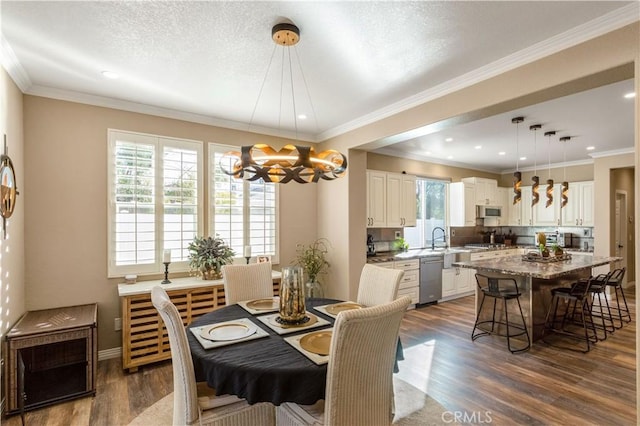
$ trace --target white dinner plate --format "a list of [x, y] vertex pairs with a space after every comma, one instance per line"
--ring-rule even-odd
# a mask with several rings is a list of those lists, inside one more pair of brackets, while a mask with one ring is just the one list
[[225, 323], [217, 324], [205, 327], [200, 332], [201, 337], [213, 341], [229, 341], [241, 339], [250, 336], [256, 332], [257, 328], [254, 324], [248, 324], [236, 322], [229, 322]]

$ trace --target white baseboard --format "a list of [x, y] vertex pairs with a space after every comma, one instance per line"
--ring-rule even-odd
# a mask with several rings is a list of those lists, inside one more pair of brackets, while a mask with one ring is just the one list
[[117, 347], [115, 348], [108, 349], [106, 350], [98, 351], [98, 361], [107, 360], [105, 359], [119, 358], [122, 354], [122, 349], [121, 347]]

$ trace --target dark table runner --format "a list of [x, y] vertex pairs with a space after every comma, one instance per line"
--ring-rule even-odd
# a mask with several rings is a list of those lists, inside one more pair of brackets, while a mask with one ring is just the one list
[[268, 337], [233, 344], [213, 349], [205, 350], [190, 331], [187, 332], [197, 381], [206, 381], [210, 387], [215, 388], [217, 394], [233, 394], [245, 399], [251, 404], [259, 402], [269, 402], [278, 405], [284, 402], [293, 402], [301, 404], [312, 404], [325, 396], [327, 364], [319, 366], [282, 339], [286, 337], [331, 327], [335, 319], [310, 308], [341, 301], [332, 299], [308, 299], [307, 310], [331, 322], [327, 325], [280, 336], [241, 307], [237, 305], [228, 306], [204, 315], [194, 321], [188, 328], [244, 318], [252, 318], [252, 322], [269, 333]]

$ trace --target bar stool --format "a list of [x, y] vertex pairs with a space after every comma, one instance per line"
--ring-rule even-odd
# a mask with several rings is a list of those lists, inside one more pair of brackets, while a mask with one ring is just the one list
[[[632, 320], [626, 299], [623, 289], [623, 279], [626, 271], [625, 267], [613, 270], [607, 283], [607, 286], [613, 287], [615, 295], [615, 305], [610, 308], [618, 318], [620, 325], [614, 327], [618, 329], [623, 327], [623, 321], [628, 323]], [[622, 297], [623, 305], [620, 302], [620, 296]]]
[[[570, 287], [565, 287], [552, 289], [552, 300], [545, 319], [545, 326], [543, 332], [543, 337], [550, 331], [567, 336], [579, 341], [586, 342], [586, 349], [581, 352], [589, 352], [591, 348], [591, 343], [595, 343], [598, 339], [597, 334], [591, 313], [591, 308], [589, 300], [590, 287], [597, 277], [592, 277], [585, 281], [579, 281], [575, 283]], [[563, 313], [558, 317], [558, 309], [561, 301], [566, 305]], [[575, 326], [578, 326], [577, 331]]]
[[[600, 319], [600, 322], [594, 322], [594, 327], [603, 331], [603, 337], [597, 336], [597, 340], [606, 340], [609, 334], [615, 331], [614, 321], [610, 305], [607, 297], [605, 293], [606, 286], [614, 271], [612, 271], [607, 274], [600, 274], [597, 276], [579, 280], [576, 285], [576, 289], [580, 288], [585, 285], [591, 280], [588, 292], [590, 296], [589, 305], [591, 316], [595, 319]], [[598, 303], [596, 304], [596, 298]]]
[[[530, 340], [525, 319], [523, 313], [519, 299], [521, 295], [516, 280], [512, 278], [498, 278], [488, 277], [481, 274], [476, 274], [476, 279], [478, 287], [482, 294], [482, 299], [476, 316], [476, 320], [472, 332], [472, 341], [475, 341], [478, 337], [494, 334], [507, 338], [507, 344], [508, 348], [511, 353], [517, 353], [525, 351], [530, 348]], [[514, 324], [509, 321], [508, 300], [516, 300], [522, 322]], [[484, 303], [487, 298], [493, 298], [493, 310], [491, 320], [480, 320]], [[511, 339], [520, 336], [526, 336], [526, 346], [522, 348], [516, 349], [512, 348]], [[503, 311], [498, 319], [496, 319], [496, 311], [497, 303], [500, 298], [503, 302]], [[479, 326], [491, 323], [491, 330], [489, 331]], [[502, 333], [499, 326], [505, 326], [506, 330]], [[504, 322], [500, 317], [504, 314]], [[516, 330], [516, 332], [512, 334], [512, 330]]]

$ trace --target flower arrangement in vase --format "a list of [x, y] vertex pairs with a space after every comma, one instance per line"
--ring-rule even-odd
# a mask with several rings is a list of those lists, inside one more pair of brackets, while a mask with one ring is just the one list
[[216, 233], [216, 237], [195, 237], [188, 247], [189, 253], [189, 265], [192, 271], [201, 274], [204, 280], [218, 279], [222, 277], [221, 269], [223, 265], [232, 263], [235, 252]]
[[326, 272], [330, 265], [326, 258], [328, 252], [329, 240], [322, 238], [316, 240], [308, 246], [301, 244], [297, 244], [295, 265], [302, 267], [307, 278], [306, 288], [307, 298], [314, 298], [323, 297], [323, 293], [322, 288], [318, 281], [318, 275]]

